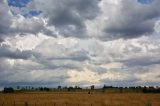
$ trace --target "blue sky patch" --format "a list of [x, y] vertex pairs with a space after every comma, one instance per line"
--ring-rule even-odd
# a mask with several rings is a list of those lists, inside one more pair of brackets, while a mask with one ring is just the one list
[[30, 11], [29, 14], [31, 14], [33, 16], [37, 16], [43, 12], [41, 11]]
[[41, 14], [43, 12], [39, 11], [30, 11], [22, 16], [27, 17], [37, 16]]
[[19, 7], [22, 8], [20, 7], [25, 7], [26, 5], [27, 4], [33, 0], [8, 0], [8, 5], [10, 6]]
[[[34, 0], [8, 0], [8, 5], [10, 6], [17, 7], [21, 9], [22, 7], [26, 7], [26, 5], [30, 2]], [[26, 13], [21, 13], [21, 15], [25, 16], [23, 17], [28, 17], [37, 16], [41, 14], [42, 12], [38, 10], [28, 10], [28, 12]], [[12, 9], [11, 11], [13, 15], [17, 15]]]
[[139, 3], [146, 4], [150, 4], [155, 0], [138, 0]]

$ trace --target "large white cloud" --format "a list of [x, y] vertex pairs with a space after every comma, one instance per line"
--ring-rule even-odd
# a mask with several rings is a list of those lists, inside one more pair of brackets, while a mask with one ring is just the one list
[[[112, 1], [108, 0], [103, 0], [99, 5], [99, 6], [101, 9], [101, 14], [96, 17], [95, 19], [90, 21], [90, 20], [86, 22], [88, 31], [88, 34], [91, 36], [100, 38], [102, 40], [110, 40], [122, 38], [126, 39], [139, 37], [145, 35], [148, 36], [153, 34], [155, 30], [154, 29], [155, 24], [159, 19], [160, 15], [159, 8], [158, 6], [159, 2], [158, 0], [154, 0], [154, 1], [148, 4], [143, 4], [139, 2], [136, 0], [116, 0]], [[158, 22], [156, 25], [157, 26]]]
[[[0, 73], [0, 86], [3, 86], [11, 84], [16, 85], [20, 84], [21, 85], [50, 85], [55, 86], [63, 84], [64, 85], [74, 85], [78, 84], [83, 86], [92, 84], [99, 85], [105, 84], [118, 86], [137, 85], [157, 85], [159, 82], [159, 70], [158, 70], [160, 61], [159, 54], [160, 56], [159, 23], [159, 6], [158, 8], [159, 1], [156, 0], [150, 4], [144, 4], [131, 0], [105, 0], [101, 1], [95, 0], [71, 0], [67, 1], [63, 0], [34, 0], [28, 3], [25, 9], [32, 10], [39, 10], [43, 12], [37, 16], [32, 16], [26, 17], [19, 11], [16, 15], [11, 13], [9, 9], [16, 11], [16, 7], [8, 7], [7, 2], [3, 0], [0, 5], [0, 15], [4, 16], [0, 20]], [[151, 35], [149, 36], [143, 36], [145, 35]]]
[[[98, 40], [94, 39], [83, 40], [72, 38], [53, 38], [43, 39], [43, 42], [41, 42], [33, 49], [32, 53], [34, 57], [26, 60], [21, 59], [21, 61], [13, 59], [8, 63], [17, 70], [24, 72], [28, 75], [32, 73], [30, 81], [25, 80], [28, 82], [39, 82], [38, 78], [42, 81], [49, 82], [54, 82], [54, 78], [58, 78], [59, 82], [69, 84], [82, 84], [86, 85], [93, 84], [97, 85], [105, 83], [110, 85], [124, 84], [123, 86], [130, 84], [129, 82], [135, 85], [145, 84], [145, 77], [151, 75], [146, 71], [151, 69], [151, 65], [154, 72], [159, 73], [157, 69], [159, 62], [159, 40], [154, 38], [146, 37], [142, 37], [138, 39], [133, 39], [125, 41], [126, 40], [118, 40], [107, 42], [102, 42]], [[154, 85], [154, 81], [158, 82], [152, 74], [152, 78], [146, 80]], [[51, 75], [45, 77], [41, 76], [41, 73], [45, 73], [49, 73], [53, 76], [49, 77]], [[57, 73], [56, 69], [60, 71], [61, 75], [54, 76]], [[10, 77], [13, 79], [18, 82], [21, 79], [16, 79], [16, 77]], [[63, 77], [63, 80], [60, 80], [59, 77]], [[15, 70], [11, 73], [14, 74]], [[19, 73], [15, 76], [20, 75]], [[24, 44], [28, 42], [23, 42]], [[26, 76], [23, 77], [27, 78]]]
[[9, 10], [9, 6], [7, 5], [7, 1], [3, 0], [1, 0], [0, 3], [0, 17], [1, 15], [0, 22], [0, 37], [4, 37], [6, 34], [7, 36], [7, 33], [9, 32], [10, 24], [13, 22], [11, 20], [12, 16]]

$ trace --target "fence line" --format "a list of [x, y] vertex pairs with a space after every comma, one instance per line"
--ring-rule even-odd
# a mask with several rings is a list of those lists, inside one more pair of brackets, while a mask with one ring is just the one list
[[[41, 104], [36, 103], [38, 102], [32, 103], [30, 103], [26, 101], [27, 102], [15, 102], [15, 101], [9, 104], [9, 103], [2, 102], [0, 106], [48, 106], [46, 105], [53, 106], [103, 106], [104, 104], [102, 104], [98, 103], [100, 104], [86, 103], [60, 103], [52, 102], [54, 103], [50, 102], [49, 103], [48, 105], [46, 102]], [[118, 104], [114, 104], [110, 103], [112, 104], [106, 104], [104, 105], [107, 106], [126, 106], [126, 105], [122, 103]], [[143, 105], [145, 106], [152, 106], [154, 105], [150, 102], [148, 102]], [[138, 106], [139, 106], [139, 103], [131, 103], [132, 105], [135, 104]]]
[[[37, 104], [36, 102], [34, 103], [30, 103], [26, 101], [24, 102], [17, 102], [13, 101], [15, 102], [9, 103], [2, 102], [0, 106], [31, 106], [29, 105], [34, 106], [40, 106], [38, 105], [43, 106], [41, 105], [46, 106], [47, 106], [47, 103]], [[86, 104], [80, 103], [57, 103], [56, 102], [52, 103], [53, 105], [51, 106], [95, 106], [91, 103], [84, 103]], [[49, 104], [50, 106], [50, 103]]]

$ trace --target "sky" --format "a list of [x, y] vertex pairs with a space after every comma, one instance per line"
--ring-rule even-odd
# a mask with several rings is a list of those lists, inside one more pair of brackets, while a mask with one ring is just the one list
[[75, 85], [83, 87], [91, 85], [100, 86], [106, 85], [111, 86], [160, 86], [160, 9], [160, 0], [0, 0], [0, 77], [0, 88], [6, 86], [44, 86], [55, 87], [59, 85], [66, 86], [75, 86]]

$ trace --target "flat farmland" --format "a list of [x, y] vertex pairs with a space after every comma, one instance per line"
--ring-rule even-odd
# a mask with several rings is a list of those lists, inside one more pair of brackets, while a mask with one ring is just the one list
[[43, 92], [37, 92], [35, 93], [19, 93], [5, 94], [1, 93], [0, 96], [0, 106], [160, 106], [160, 94], [152, 94], [134, 93], [96, 93], [92, 94], [82, 93], [61, 93]]

